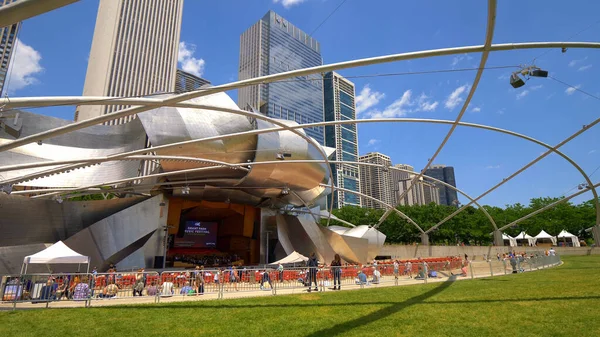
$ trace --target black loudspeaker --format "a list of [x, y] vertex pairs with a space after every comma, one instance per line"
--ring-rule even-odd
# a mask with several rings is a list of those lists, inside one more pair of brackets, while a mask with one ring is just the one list
[[154, 260], [154, 264], [153, 268], [156, 269], [162, 269], [163, 267], [164, 257], [162, 256], [155, 256]]

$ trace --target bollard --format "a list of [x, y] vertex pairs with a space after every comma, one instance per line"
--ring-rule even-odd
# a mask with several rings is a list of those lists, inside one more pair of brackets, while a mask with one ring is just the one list
[[493, 271], [492, 262], [490, 261], [488, 261], [490, 269], [490, 273], [492, 277], [494, 276]]
[[424, 283], [427, 284], [428, 273], [427, 266], [427, 265], [424, 261], [423, 263], [424, 279]]
[[504, 274], [506, 275], [507, 273], [506, 268], [507, 270], [506, 261], [505, 259], [502, 260], [504, 269]]
[[473, 267], [472, 266], [473, 263], [471, 262], [469, 262], [469, 267], [471, 275], [471, 279], [474, 279]]

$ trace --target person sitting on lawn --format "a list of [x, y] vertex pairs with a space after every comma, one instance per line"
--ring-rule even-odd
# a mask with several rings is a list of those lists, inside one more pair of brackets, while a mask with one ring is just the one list
[[88, 284], [86, 278], [81, 278], [81, 282], [77, 276], [75, 279], [76, 284], [74, 288], [73, 295], [73, 300], [79, 300], [79, 301], [88, 299], [91, 293], [90, 294], [90, 289]]
[[103, 289], [102, 293], [98, 295], [98, 297], [103, 298], [112, 298], [116, 296], [118, 292], [118, 286], [111, 280], [109, 280], [109, 284], [103, 288]]
[[169, 297], [173, 295], [174, 293], [174, 286], [173, 282], [169, 281], [165, 281], [161, 286], [161, 296], [165, 297]]
[[183, 295], [194, 294], [194, 290], [193, 289], [190, 285], [189, 281], [186, 281], [184, 286], [180, 289], [180, 294]]
[[381, 272], [376, 268], [378, 267], [374, 267], [372, 283], [377, 284], [380, 282], [381, 276]]
[[359, 269], [358, 274], [356, 280], [356, 284], [363, 285], [368, 285], [367, 275], [361, 271]]

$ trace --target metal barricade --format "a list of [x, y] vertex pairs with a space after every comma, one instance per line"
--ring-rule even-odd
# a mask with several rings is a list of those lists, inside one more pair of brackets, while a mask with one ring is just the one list
[[126, 299], [131, 301], [135, 298], [141, 298], [135, 302], [148, 302], [148, 298], [153, 302], [157, 302], [158, 298], [160, 283], [159, 275], [157, 272], [133, 271], [135, 272], [123, 272], [97, 273], [92, 275], [91, 290], [90, 300], [94, 301], [99, 300], [121, 300]]
[[171, 270], [162, 272], [159, 278], [158, 301], [170, 298], [191, 298], [191, 296], [198, 296], [211, 295], [217, 298], [222, 298], [224, 279], [224, 272], [220, 269], [203, 269], [177, 270]]
[[33, 274], [9, 275], [3, 276], [1, 285], [0, 294], [2, 303], [12, 303], [13, 308], [22, 303], [41, 304], [45, 304], [47, 308], [51, 303], [61, 301], [73, 301], [80, 302], [87, 306], [91, 295], [92, 274], [84, 273], [44, 273], [42, 274]]

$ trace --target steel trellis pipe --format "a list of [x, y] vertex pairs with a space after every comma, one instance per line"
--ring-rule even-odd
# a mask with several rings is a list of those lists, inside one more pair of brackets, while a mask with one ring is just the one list
[[[513, 178], [527, 169], [542, 159], [555, 150], [561, 147], [584, 132], [600, 122], [600, 117], [593, 122], [570, 136], [561, 142], [551, 149], [545, 152], [529, 163], [518, 170], [507, 178], [503, 179], [503, 181], [499, 183], [476, 198], [474, 200], [478, 200], [485, 196]], [[472, 202], [468, 203], [470, 204], [465, 205], [426, 231], [428, 233], [434, 230], [444, 223], [452, 218], [463, 210], [468, 206], [472, 204]], [[596, 212], [596, 225], [600, 224], [599, 220], [600, 218], [600, 211], [597, 207]]]
[[[150, 150], [162, 149], [175, 147], [180, 145], [233, 137], [237, 135], [258, 134], [283, 130], [282, 128], [269, 128], [267, 129], [257, 130], [236, 134], [225, 135], [196, 140], [180, 142], [161, 146], [150, 149], [143, 149], [121, 154], [117, 157], [113, 156], [102, 158], [93, 158], [46, 162], [15, 165], [0, 167], [0, 172], [21, 169], [77, 163], [95, 163], [114, 160], [121, 157], [135, 159], [170, 159], [177, 160], [177, 156], [136, 156], [131, 154], [136, 153], [141, 153], [154, 152]], [[540, 145], [554, 152], [566, 160], [579, 171], [589, 186], [593, 186], [589, 177], [579, 165], [569, 157], [560, 151], [543, 142], [531, 137], [511, 131], [489, 126], [463, 122], [458, 125], [476, 128], [502, 133], [520, 138]], [[394, 118], [396, 119], [345, 120], [307, 124], [289, 127], [295, 129], [316, 126], [368, 123], [389, 122], [408, 122], [442, 124], [450, 124], [454, 122], [445, 120]], [[44, 171], [48, 174], [62, 173], [63, 169], [59, 168], [48, 171]], [[2, 183], [8, 183], [18, 181], [23, 177], [2, 181]], [[595, 207], [600, 210], [598, 198], [595, 196]], [[188, 104], [182, 103], [176, 105], [188, 107]], [[239, 112], [250, 116], [251, 113], [244, 111]], [[592, 187], [592, 192], [596, 196], [596, 189]]]
[[[331, 71], [355, 67], [438, 56], [444, 56], [477, 52], [484, 52], [484, 45], [457, 47], [405, 53], [361, 59], [302, 69], [270, 75], [230, 83], [177, 95], [163, 99], [159, 99], [157, 106], [162, 106], [212, 94], [240, 88], [245, 86], [269, 83], [294, 77], [311, 75]], [[152, 108], [145, 106], [125, 109], [105, 115], [67, 125], [15, 140], [0, 146], [0, 153], [23, 145], [58, 136], [66, 133], [146, 111]], [[496, 51], [539, 48], [600, 48], [600, 43], [586, 42], [531, 42], [529, 43], [514, 43], [491, 45], [490, 51]], [[13, 107], [18, 105], [10, 103], [8, 99], [0, 100], [0, 105], [6, 104], [6, 107]], [[103, 102], [93, 102], [87, 105], [107, 105]], [[54, 102], [60, 102], [61, 98], [54, 98]], [[127, 100], [122, 100], [120, 104], [124, 104]], [[25, 102], [31, 98], [24, 98]]]
[[[267, 121], [285, 130], [293, 133], [305, 140], [309, 144], [315, 147], [317, 151], [321, 154], [326, 163], [326, 168], [329, 174], [330, 183], [332, 188], [334, 187], [334, 180], [333, 171], [328, 162], [328, 157], [323, 148], [312, 138], [300, 131], [287, 125], [276, 119], [259, 114], [253, 113], [238, 109], [232, 109], [214, 106], [209, 106], [199, 105], [192, 103], [194, 107], [202, 109], [202, 108], [229, 113], [248, 116]], [[164, 146], [157, 146], [149, 149], [152, 151], [145, 151], [146, 149], [129, 152], [129, 154], [153, 152], [164, 148]], [[33, 174], [28, 176], [27, 179], [35, 179], [35, 177], [42, 177], [50, 173], [46, 171]], [[60, 169], [65, 170], [76, 169], [82, 165], [75, 164], [69, 166], [61, 167]], [[109, 156], [109, 157], [115, 159], [124, 157], [128, 154], [118, 154]], [[333, 207], [333, 202], [331, 202], [329, 213], [331, 214]], [[179, 142], [180, 145], [185, 142]], [[3, 182], [7, 184], [12, 182]], [[329, 217], [327, 223], [329, 226]]]
[[[488, 0], [488, 12], [486, 34], [483, 53], [482, 53], [479, 67], [472, 85], [463, 105], [455, 121], [434, 154], [429, 158], [425, 167], [421, 170], [419, 174], [415, 176], [406, 190], [399, 196], [400, 201], [405, 195], [409, 193], [417, 181], [422, 178], [426, 171], [437, 157], [448, 141], [464, 115], [477, 88], [485, 67], [489, 55], [494, 33], [496, 13], [496, 0]], [[381, 216], [377, 225], [379, 225], [390, 215], [389, 210]]]

